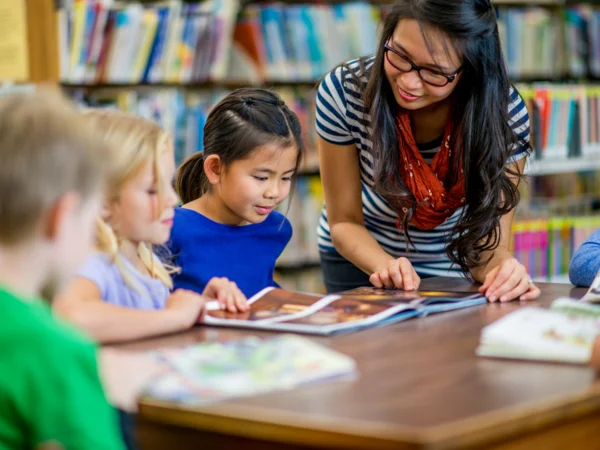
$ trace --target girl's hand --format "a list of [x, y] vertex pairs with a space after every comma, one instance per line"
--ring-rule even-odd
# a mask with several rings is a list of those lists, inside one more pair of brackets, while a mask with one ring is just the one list
[[388, 261], [387, 265], [374, 272], [370, 277], [369, 281], [377, 288], [393, 288], [409, 290], [417, 290], [421, 281], [409, 260], [404, 257]]
[[483, 285], [478, 290], [485, 295], [490, 302], [494, 302], [498, 300], [501, 302], [507, 302], [518, 298], [522, 301], [536, 299], [540, 294], [540, 290], [533, 283], [525, 267], [514, 258], [508, 258], [503, 261], [486, 274]]
[[221, 308], [232, 313], [249, 311], [247, 299], [237, 286], [235, 282], [230, 281], [226, 278], [212, 278], [204, 289], [203, 296], [210, 300], [218, 300]]
[[182, 289], [177, 289], [166, 299], [165, 310], [170, 311], [175, 314], [181, 329], [185, 329], [189, 328], [199, 321], [204, 311], [205, 301], [203, 297], [195, 292]]

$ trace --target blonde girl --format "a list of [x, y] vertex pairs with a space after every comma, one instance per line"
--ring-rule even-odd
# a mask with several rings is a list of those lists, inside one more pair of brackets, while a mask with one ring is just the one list
[[92, 109], [85, 113], [86, 118], [98, 129], [112, 150], [111, 162], [114, 167], [102, 214], [97, 220], [97, 232], [96, 253], [90, 257], [75, 279], [55, 303], [55, 310], [61, 315], [79, 326], [100, 342], [124, 341], [187, 329], [196, 323], [203, 310], [204, 298], [220, 300], [222, 306], [235, 311], [238, 304], [245, 308], [245, 298], [235, 284], [223, 278], [213, 278], [201, 294], [179, 289], [170, 294], [173, 285], [171, 274], [174, 269], [162, 263], [152, 250], [153, 246], [163, 245], [169, 240], [177, 197], [172, 186], [175, 170], [173, 150], [169, 136], [155, 122], [114, 110]]

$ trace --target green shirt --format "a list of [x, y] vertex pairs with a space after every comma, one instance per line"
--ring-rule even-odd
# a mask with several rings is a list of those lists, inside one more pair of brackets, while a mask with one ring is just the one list
[[11, 449], [33, 448], [41, 443], [54, 441], [59, 443], [66, 449], [123, 449], [123, 444], [120, 437], [116, 412], [107, 402], [99, 377], [95, 345], [53, 318], [49, 306], [38, 299], [24, 300], [0, 287], [0, 449]]

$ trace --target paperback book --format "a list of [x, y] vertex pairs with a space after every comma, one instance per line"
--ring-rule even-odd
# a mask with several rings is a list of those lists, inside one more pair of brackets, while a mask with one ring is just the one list
[[264, 289], [249, 300], [250, 310], [242, 313], [232, 313], [219, 309], [217, 305], [210, 304], [203, 320], [206, 325], [248, 328], [325, 335], [395, 322], [426, 315], [484, 304], [486, 300], [481, 294], [468, 292], [416, 291], [390, 290], [365, 287], [338, 294], [325, 296], [292, 292], [280, 289], [270, 288]]
[[553, 301], [550, 310], [534, 307], [520, 309], [484, 328], [481, 333], [480, 344], [476, 352], [480, 356], [562, 362], [585, 364], [596, 358], [595, 353], [596, 339], [600, 332], [600, 273], [586, 294], [581, 300], [570, 298], [559, 298]]
[[196, 405], [208, 404], [232, 398], [256, 395], [274, 391], [288, 390], [300, 386], [327, 380], [354, 378], [357, 374], [354, 359], [301, 336], [293, 335], [279, 335], [274, 337], [263, 339], [253, 336], [227, 342], [208, 342], [180, 348], [166, 349], [150, 353], [153, 357], [171, 368], [169, 372], [151, 384], [147, 391], [147, 395], [156, 399]]

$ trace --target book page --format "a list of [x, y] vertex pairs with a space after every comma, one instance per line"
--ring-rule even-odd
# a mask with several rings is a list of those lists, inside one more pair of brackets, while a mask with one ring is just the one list
[[457, 302], [482, 297], [480, 293], [466, 292], [440, 291], [408, 291], [396, 289], [387, 289], [371, 287], [362, 287], [341, 293], [345, 297], [349, 297], [358, 298], [364, 301], [385, 303], [391, 305], [401, 304], [424, 305], [438, 303], [444, 303]]
[[355, 322], [358, 327], [360, 322], [379, 319], [379, 316], [387, 312], [391, 314], [405, 310], [411, 310], [412, 308], [406, 304], [394, 307], [389, 302], [371, 301], [365, 301], [362, 296], [353, 297], [351, 296], [345, 296], [334, 300], [322, 307], [317, 311], [307, 316], [286, 321], [285, 324], [297, 324], [315, 326], [319, 327], [326, 326], [334, 326], [343, 324], [348, 325]]
[[27, 24], [25, 4], [25, 0], [0, 0], [0, 35], [3, 37], [0, 40], [0, 81], [25, 81], [29, 79], [29, 52], [27, 36]]
[[279, 289], [272, 289], [260, 297], [252, 301], [250, 310], [245, 312], [237, 313], [232, 313], [222, 310], [210, 310], [206, 312], [205, 318], [205, 322], [210, 323], [216, 319], [223, 324], [223, 320], [254, 322], [278, 318], [284, 318], [293, 314], [301, 313], [321, 299], [321, 295], [302, 294]]
[[600, 322], [595, 318], [580, 317], [534, 307], [526, 307], [511, 313], [483, 329], [481, 337], [481, 344], [477, 351], [479, 355], [510, 357], [522, 357], [527, 354], [527, 359], [537, 359], [576, 362], [586, 362], [590, 359], [593, 341], [600, 331]]
[[583, 301], [593, 303], [600, 303], [600, 270], [596, 275], [589, 289], [582, 299]]

